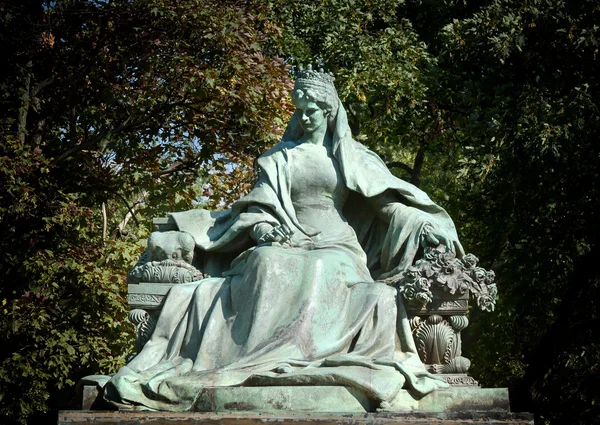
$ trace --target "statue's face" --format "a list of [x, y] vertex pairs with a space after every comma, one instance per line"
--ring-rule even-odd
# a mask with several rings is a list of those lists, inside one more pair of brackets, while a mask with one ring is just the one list
[[323, 110], [314, 102], [302, 98], [295, 101], [296, 110], [299, 115], [301, 126], [305, 132], [310, 133], [327, 126], [327, 118]]

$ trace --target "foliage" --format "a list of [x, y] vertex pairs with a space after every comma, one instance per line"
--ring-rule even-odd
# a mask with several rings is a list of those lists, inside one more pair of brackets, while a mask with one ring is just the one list
[[[495, 0], [466, 19], [449, 23], [442, 29], [440, 38], [447, 48], [440, 55], [440, 65], [448, 68], [448, 115], [465, 147], [460, 174], [463, 186], [456, 196], [466, 200], [468, 219], [467, 236], [496, 268], [504, 294], [497, 318], [481, 319], [480, 341], [473, 355], [480, 358], [475, 370], [484, 382], [515, 386], [518, 397], [531, 392], [538, 421], [588, 423], [597, 417], [599, 399], [580, 395], [591, 391], [591, 378], [599, 372], [593, 365], [600, 355], [600, 341], [588, 327], [597, 322], [598, 273], [592, 262], [597, 248], [598, 225], [593, 212], [598, 210], [598, 152], [597, 136], [599, 128], [598, 33], [597, 19], [600, 11], [594, 2], [530, 1], [515, 4]], [[578, 405], [578, 420], [569, 414], [571, 405]], [[500, 348], [498, 342], [506, 339], [507, 330], [514, 336]], [[511, 373], [506, 373], [506, 364], [511, 365]]]
[[[477, 343], [473, 351], [474, 374], [486, 385], [510, 385], [515, 409], [534, 410], [539, 423], [592, 423], [598, 416], [599, 399], [593, 395], [593, 382], [598, 376], [597, 362], [600, 357], [600, 340], [597, 333], [599, 276], [593, 259], [597, 252], [598, 223], [594, 216], [598, 208], [598, 150], [597, 137], [599, 129], [598, 30], [596, 23], [600, 10], [595, 2], [581, 1], [569, 2], [532, 0], [524, 2], [491, 1], [484, 4], [470, 3], [470, 9], [455, 12], [463, 19], [442, 19], [443, 13], [412, 21], [420, 34], [426, 34], [438, 60], [440, 89], [437, 93], [445, 129], [460, 143], [461, 153], [457, 180], [447, 204], [462, 225], [463, 241], [497, 271], [500, 299], [496, 313], [487, 317], [474, 313]], [[437, 25], [437, 37], [431, 37], [431, 29]]]
[[349, 110], [355, 135], [385, 157], [386, 162], [403, 170], [400, 175], [419, 185], [449, 210], [460, 230], [462, 243], [496, 271], [500, 298], [495, 312], [486, 316], [473, 312], [473, 374], [486, 385], [511, 386], [514, 410], [535, 410], [538, 423], [589, 423], [597, 420], [600, 401], [593, 393], [593, 382], [597, 379], [600, 344], [597, 332], [599, 276], [592, 259], [597, 257], [598, 165], [599, 84], [598, 77], [598, 4], [594, 1], [531, 0], [520, 2], [502, 0], [482, 1], [423, 0], [351, 2], [331, 0], [316, 3], [282, 4], [287, 9], [282, 20], [286, 43], [281, 50], [298, 62], [321, 61], [338, 74], [338, 89]]
[[[3, 217], [2, 268], [5, 285], [2, 289], [2, 317], [0, 328], [3, 340], [0, 380], [1, 414], [5, 417], [20, 413], [23, 419], [34, 412], [47, 409], [49, 384], [63, 390], [72, 387], [77, 379], [96, 370], [113, 371], [124, 363], [124, 357], [130, 350], [132, 332], [122, 319], [126, 313], [122, 273], [139, 251], [134, 243], [123, 241], [102, 241], [98, 235], [99, 212], [80, 205], [76, 195], [62, 193], [50, 179], [38, 178], [50, 173], [51, 162], [37, 152], [9, 137], [2, 143], [2, 150], [6, 155], [0, 158], [0, 172], [5, 182], [0, 211]], [[38, 227], [20, 227], [36, 223]]]
[[[0, 8], [2, 56], [10, 66], [3, 67], [0, 91], [3, 112], [0, 116], [0, 218], [2, 225], [0, 269], [2, 277], [0, 330], [3, 340], [0, 373], [1, 422], [34, 420], [36, 415], [68, 404], [74, 395], [73, 383], [86, 374], [115, 372], [132, 349], [132, 327], [126, 323], [125, 273], [133, 264], [150, 229], [149, 220], [176, 209], [189, 209], [197, 202], [207, 202], [201, 196], [211, 168], [218, 169], [224, 158], [251, 158], [278, 139], [290, 105], [287, 95], [290, 85], [289, 69], [282, 59], [263, 54], [262, 43], [278, 38], [278, 30], [264, 18], [269, 9], [260, 2], [135, 0], [14, 1], [3, 2]], [[227, 192], [227, 180], [213, 183]], [[235, 177], [251, 179], [250, 175], [238, 173]]]
[[0, 44], [6, 63], [0, 85], [3, 112], [0, 116], [0, 216], [2, 224], [0, 271], [5, 283], [0, 289], [2, 346], [0, 396], [6, 421], [62, 406], [73, 382], [85, 374], [115, 370], [130, 350], [131, 331], [124, 322], [124, 273], [134, 261], [152, 217], [199, 204], [215, 207], [227, 205], [251, 187], [254, 157], [279, 138], [289, 113], [290, 64], [319, 63], [336, 73], [338, 91], [345, 104], [354, 136], [382, 155], [393, 171], [422, 188], [452, 213], [465, 246], [496, 272], [499, 295], [494, 313], [471, 313], [473, 373], [485, 386], [510, 386], [514, 410], [535, 410], [538, 423], [591, 423], [597, 419], [600, 401], [593, 390], [599, 373], [600, 351], [597, 302], [600, 286], [596, 264], [598, 224], [599, 92], [597, 2], [590, 0], [462, 0], [325, 0], [320, 2], [180, 0], [99, 0], [9, 1], [0, 5]]

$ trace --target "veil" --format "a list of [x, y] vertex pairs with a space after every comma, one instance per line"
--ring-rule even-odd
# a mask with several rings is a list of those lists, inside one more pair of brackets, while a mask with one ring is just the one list
[[[328, 128], [332, 136], [332, 152], [340, 167], [346, 186], [352, 192], [343, 211], [350, 225], [354, 228], [360, 243], [369, 258], [369, 266], [374, 277], [385, 277], [399, 273], [412, 264], [418, 253], [420, 246], [420, 240], [424, 221], [433, 224], [451, 240], [455, 241], [452, 248], [460, 258], [465, 253], [460, 244], [454, 223], [447, 212], [440, 206], [433, 202], [425, 192], [413, 185], [393, 175], [378, 155], [353, 139], [346, 111], [340, 99], [336, 96], [337, 108], [336, 113], [329, 117]], [[368, 202], [364, 202], [364, 198], [374, 198], [391, 190], [399, 204], [413, 208], [406, 208], [397, 214], [396, 224], [392, 237], [389, 230], [390, 225], [381, 220]], [[278, 151], [295, 144], [303, 135], [298, 112], [294, 112], [280, 142], [270, 151]], [[400, 245], [402, 253], [397, 252]]]

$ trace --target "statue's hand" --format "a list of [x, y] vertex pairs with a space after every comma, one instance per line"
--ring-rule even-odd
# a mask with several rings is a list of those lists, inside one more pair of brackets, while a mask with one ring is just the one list
[[290, 239], [294, 233], [287, 225], [283, 224], [272, 228], [267, 232], [262, 235], [257, 241], [258, 246], [263, 244], [277, 242], [282, 244]]
[[463, 250], [462, 246], [458, 240], [453, 238], [448, 237], [445, 233], [441, 231], [435, 226], [430, 223], [426, 223], [423, 228], [421, 236], [421, 243], [423, 247], [428, 246], [437, 247], [441, 244], [445, 246], [448, 250], [455, 254], [463, 255]]

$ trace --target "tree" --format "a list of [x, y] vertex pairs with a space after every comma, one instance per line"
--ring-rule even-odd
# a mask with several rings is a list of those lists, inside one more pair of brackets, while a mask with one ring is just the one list
[[[478, 319], [480, 336], [474, 355], [480, 361], [475, 370], [484, 382], [514, 386], [516, 399], [532, 398], [533, 404], [520, 406], [535, 410], [540, 423], [590, 423], [598, 417], [598, 399], [590, 395], [600, 356], [600, 345], [597, 330], [599, 277], [592, 262], [597, 249], [595, 237], [598, 229], [595, 213], [598, 209], [598, 147], [596, 141], [600, 120], [598, 105], [598, 27], [595, 23], [599, 12], [596, 2], [529, 1], [517, 3], [494, 1], [483, 5], [467, 17], [449, 22], [439, 32], [440, 66], [446, 70], [447, 97], [442, 102], [456, 134], [464, 143], [462, 178], [463, 185], [454, 198], [466, 200], [467, 238], [497, 271], [503, 294], [497, 315]], [[578, 414], [565, 416], [575, 408]]]
[[126, 319], [124, 272], [133, 264], [149, 231], [149, 220], [169, 210], [191, 208], [194, 202], [202, 201], [202, 181], [208, 178], [210, 168], [231, 157], [245, 160], [276, 140], [289, 106], [287, 97], [290, 81], [287, 65], [279, 57], [263, 55], [261, 44], [278, 36], [278, 30], [264, 18], [269, 9], [260, 2], [189, 1], [176, 3], [158, 0], [120, 1], [48, 1], [6, 2], [0, 7], [2, 55], [10, 66], [3, 68], [0, 155], [0, 213], [2, 227], [0, 268], [4, 284], [0, 290], [3, 314], [0, 324], [3, 340], [0, 374], [0, 411], [5, 419], [25, 422], [31, 415], [64, 405], [72, 396], [74, 383], [85, 374], [115, 372], [131, 351], [132, 331]]
[[486, 386], [510, 386], [514, 410], [535, 410], [538, 423], [592, 423], [600, 403], [594, 391], [599, 366], [597, 244], [599, 107], [597, 2], [548, 0], [506, 1], [395, 0], [298, 2], [222, 1], [113, 0], [7, 1], [0, 7], [2, 55], [8, 63], [0, 86], [4, 112], [0, 117], [0, 214], [2, 225], [0, 271], [3, 275], [1, 332], [5, 339], [0, 370], [0, 395], [5, 418], [27, 417], [60, 405], [79, 376], [116, 369], [129, 351], [130, 330], [125, 323], [123, 275], [140, 250], [140, 242], [149, 231], [148, 219], [202, 202], [211, 207], [227, 205], [251, 186], [253, 159], [280, 136], [289, 115], [290, 65], [317, 63], [336, 73], [338, 91], [347, 109], [355, 137], [382, 155], [397, 175], [419, 185], [453, 215], [465, 246], [496, 270], [500, 297], [495, 314], [472, 314], [472, 373]]
[[473, 314], [478, 343], [472, 351], [473, 373], [487, 386], [511, 386], [515, 410], [535, 410], [539, 423], [591, 423], [598, 415], [599, 400], [591, 393], [600, 354], [597, 322], [598, 274], [592, 262], [596, 254], [598, 170], [598, 31], [598, 4], [592, 1], [405, 1], [348, 2], [330, 0], [313, 4], [288, 4], [282, 19], [286, 43], [281, 50], [298, 62], [321, 61], [338, 75], [338, 89], [354, 121], [354, 134], [397, 167], [398, 175], [419, 184], [450, 211], [458, 226], [464, 245], [497, 271], [501, 299], [495, 315]]

